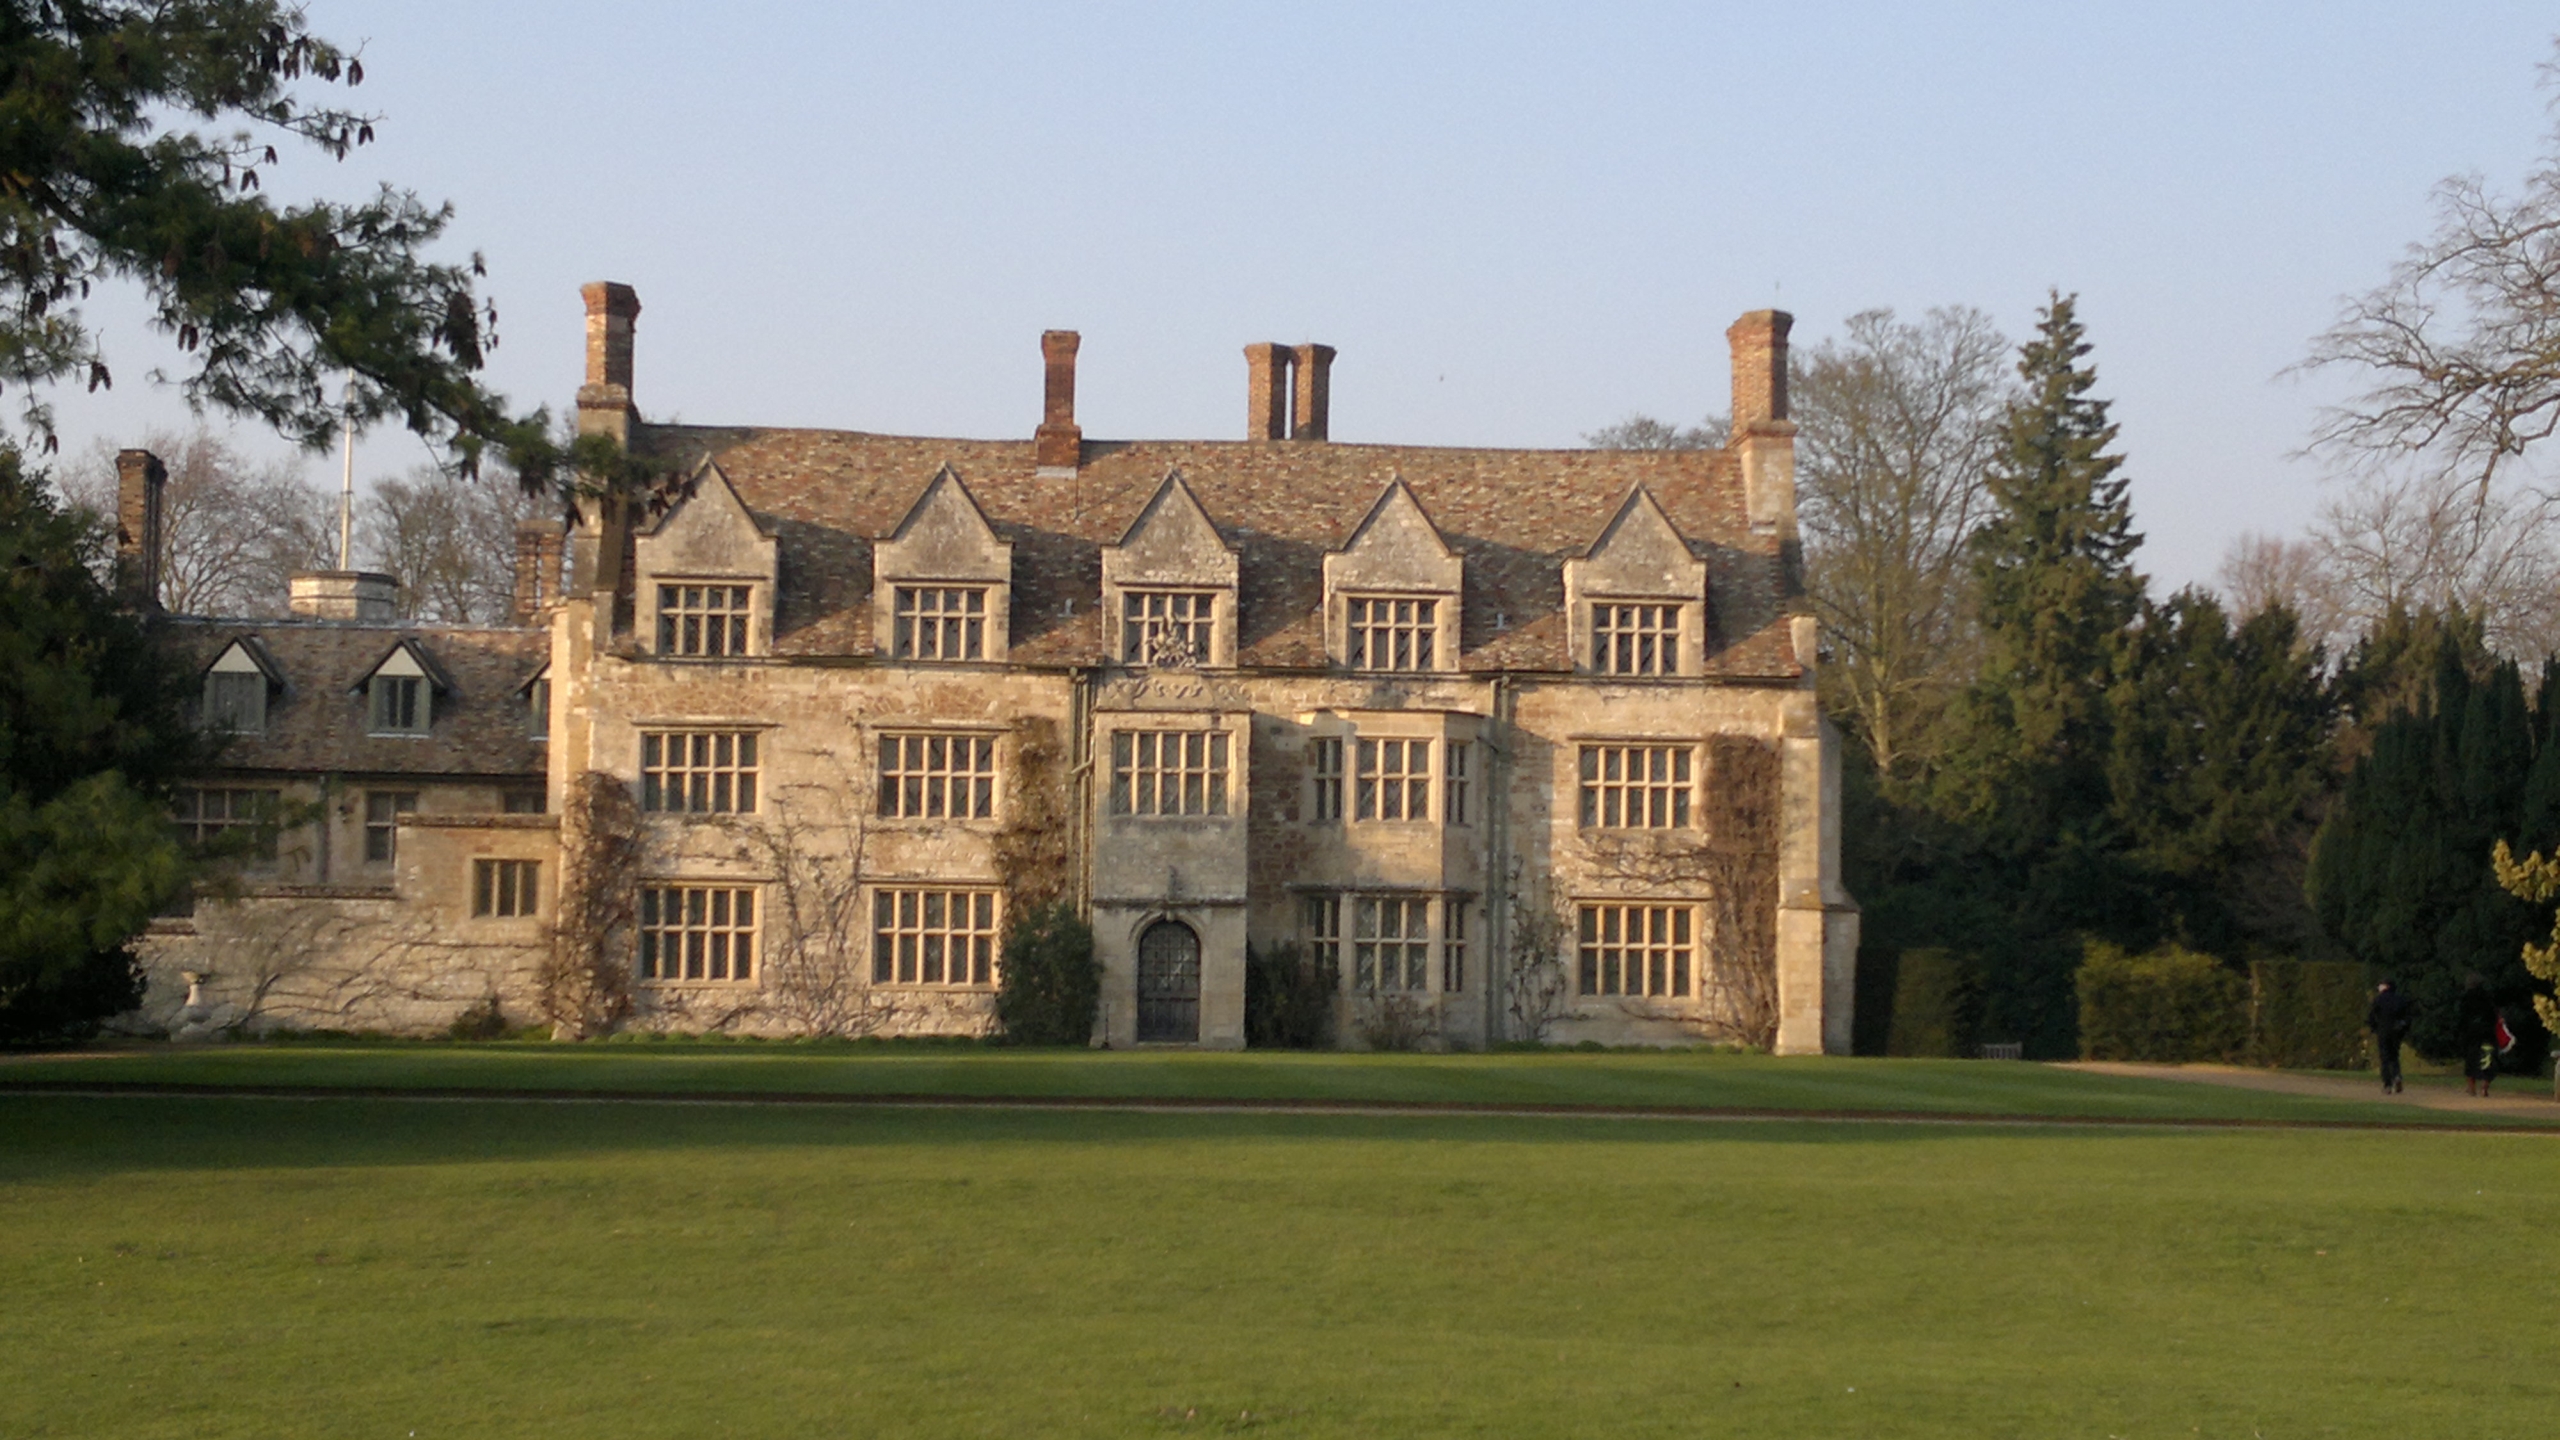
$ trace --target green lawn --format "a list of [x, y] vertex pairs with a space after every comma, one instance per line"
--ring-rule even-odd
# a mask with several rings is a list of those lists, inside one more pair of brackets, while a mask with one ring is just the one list
[[1449, 1055], [1048, 1051], [946, 1047], [725, 1044], [481, 1045], [297, 1042], [95, 1051], [67, 1057], [0, 1055], [0, 1082], [103, 1082], [583, 1091], [1153, 1098], [1639, 1106], [2122, 1118], [2332, 1120], [2430, 1124], [2515, 1122], [2379, 1104], [2266, 1094], [2192, 1083], [2099, 1076], [2032, 1064], [1766, 1056], [1698, 1051]]
[[[1277, 1436], [2514, 1436], [2547, 1431], [2560, 1400], [2560, 1324], [2548, 1306], [2560, 1141], [2543, 1135], [1687, 1122], [1631, 1120], [41, 1096], [0, 1096], [0, 1435], [25, 1436], [1119, 1436], [1251, 1430]], [[1692, 1076], [1708, 1093], [1767, 1095], [1787, 1066], [1714, 1064]], [[1848, 1073], [1828, 1083], [1858, 1104], [1877, 1094]], [[1484, 1074], [1562, 1082], [1536, 1063]]]

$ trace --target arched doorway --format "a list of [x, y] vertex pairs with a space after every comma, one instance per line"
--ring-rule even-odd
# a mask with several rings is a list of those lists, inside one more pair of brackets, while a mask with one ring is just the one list
[[1137, 1039], [1141, 1042], [1198, 1042], [1201, 953], [1199, 937], [1187, 924], [1167, 919], [1152, 923], [1139, 937], [1137, 967]]

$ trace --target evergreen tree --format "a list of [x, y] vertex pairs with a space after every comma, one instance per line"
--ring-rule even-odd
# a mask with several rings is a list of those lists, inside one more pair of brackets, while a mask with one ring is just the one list
[[0, 447], [0, 1042], [78, 1033], [139, 998], [128, 941], [185, 881], [185, 864], [168, 817], [168, 784], [203, 754], [184, 713], [189, 681], [133, 615], [120, 610], [100, 579], [104, 542], [98, 529], [56, 507], [42, 478], [25, 471], [15, 450]]
[[2132, 531], [2121, 457], [2105, 453], [2117, 435], [2105, 401], [2090, 394], [2097, 381], [2072, 297], [2055, 295], [2044, 310], [2037, 334], [2022, 347], [2018, 371], [2025, 393], [2009, 410], [2004, 448], [1987, 477], [1993, 513], [1972, 540], [1983, 648], [1982, 672], [1955, 707], [1953, 742], [1939, 788], [1948, 811], [1980, 828], [1989, 847], [2016, 860], [2050, 853], [2056, 845], [2086, 846], [2088, 827], [2108, 813], [2109, 728], [2105, 705], [2126, 631], [2138, 614], [2144, 583], [2130, 563], [2141, 537]]
[[[2311, 897], [2324, 925], [2350, 953], [2393, 978], [2420, 1008], [2411, 1040], [2425, 1053], [2443, 1058], [2454, 1053], [2455, 1001], [2469, 973], [2481, 974], [2502, 1003], [2516, 1007], [2537, 988], [2520, 955], [2538, 936], [2532, 909], [2500, 885], [2490, 857], [2499, 841], [2548, 842], [2552, 792], [2560, 787], [2551, 771], [2553, 713], [2530, 711], [2518, 667], [2504, 661], [2475, 681], [2458, 634], [2446, 632], [2439, 641], [2431, 695], [2373, 728], [2371, 752], [2357, 764], [2315, 846], [2310, 877]], [[2553, 699], [2553, 683], [2546, 669], [2544, 696]]]

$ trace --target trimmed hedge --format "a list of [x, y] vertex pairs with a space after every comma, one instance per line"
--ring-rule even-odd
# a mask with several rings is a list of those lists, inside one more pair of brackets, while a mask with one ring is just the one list
[[1903, 951], [1895, 968], [1895, 985], [1885, 1054], [1899, 1057], [1970, 1058], [1976, 1053], [1981, 1012], [1981, 966], [1972, 955], [1933, 947]]
[[2364, 965], [2351, 962], [2310, 962], [2295, 960], [2263, 960], [2250, 963], [2251, 1057], [2256, 1064], [2280, 1068], [2367, 1069], [2373, 1064], [2364, 1023], [2369, 997]]
[[1295, 944], [1283, 942], [1266, 948], [1248, 948], [1246, 966], [1246, 1040], [1249, 1048], [1322, 1049], [1330, 1045], [1335, 995], [1340, 985], [1337, 964], [1312, 959]]
[[1013, 1044], [1082, 1046], [1091, 1043], [1098, 1008], [1101, 974], [1090, 926], [1064, 902], [1054, 902], [1016, 914], [1006, 933], [997, 1008], [1004, 1040]]
[[2090, 942], [2077, 975], [2082, 1057], [2087, 1059], [2177, 1062], [2235, 1060], [2248, 1050], [2250, 1010], [2246, 981], [2213, 957], [2170, 944], [2138, 956], [2109, 943]]

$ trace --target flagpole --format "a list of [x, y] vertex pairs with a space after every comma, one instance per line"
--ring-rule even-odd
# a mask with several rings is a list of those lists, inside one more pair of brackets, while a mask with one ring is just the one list
[[346, 383], [343, 402], [343, 462], [338, 567], [342, 572], [351, 569], [353, 477], [353, 383], [351, 375]]

